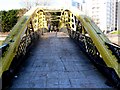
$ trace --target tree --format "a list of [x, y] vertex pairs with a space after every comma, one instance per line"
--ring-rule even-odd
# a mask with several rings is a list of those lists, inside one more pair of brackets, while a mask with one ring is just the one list
[[2, 30], [0, 31], [5, 32], [9, 32], [16, 23], [18, 19], [17, 13], [18, 15], [18, 10], [10, 10], [8, 11], [1, 11], [0, 10], [2, 19], [1, 22]]
[[0, 11], [0, 32], [9, 32], [17, 22], [20, 18], [21, 17], [28, 11], [25, 9], [17, 9], [19, 10], [14, 10], [4, 11]]
[[1, 22], [2, 24], [2, 12], [0, 12], [0, 33], [2, 31], [2, 27]]

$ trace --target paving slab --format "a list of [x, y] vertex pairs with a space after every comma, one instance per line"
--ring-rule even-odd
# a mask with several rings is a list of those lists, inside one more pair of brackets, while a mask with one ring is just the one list
[[24, 64], [23, 64], [21, 69], [17, 75], [18, 77], [13, 79], [13, 82], [11, 88], [10, 86], [11, 90], [13, 88], [112, 88], [105, 84], [106, 79], [93, 65], [90, 61], [84, 54], [76, 44], [71, 40], [67, 34], [60, 32], [52, 32], [50, 33], [45, 33], [38, 42], [36, 46], [31, 50], [30, 55], [27, 60], [25, 60]]

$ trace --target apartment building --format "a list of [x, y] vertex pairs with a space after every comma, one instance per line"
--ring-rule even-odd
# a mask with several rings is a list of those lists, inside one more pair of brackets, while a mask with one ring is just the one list
[[83, 7], [82, 9], [82, 0], [71, 0], [72, 2], [72, 6], [77, 8], [78, 9], [82, 11]]
[[116, 0], [115, 7], [116, 7], [115, 12], [115, 30], [120, 30], [120, 0]]
[[116, 5], [116, 0], [78, 0], [80, 1], [76, 0], [72, 0], [72, 5], [73, 3], [72, 7], [73, 6], [79, 7], [77, 6], [78, 4], [81, 8], [81, 11], [85, 11], [83, 12], [88, 16], [90, 16], [95, 23], [99, 26], [102, 31], [108, 32], [114, 30], [115, 30], [115, 25], [118, 25], [116, 24], [117, 20], [116, 22], [117, 18], [115, 21], [116, 14], [115, 13], [116, 9], [115, 11]]
[[117, 14], [118, 20], [118, 30], [120, 30], [120, 0], [118, 2], [118, 16]]
[[111, 31], [115, 29], [115, 0], [92, 0], [91, 3], [92, 3], [91, 8], [91, 12], [90, 16], [93, 20], [100, 28], [101, 30], [106, 32]]

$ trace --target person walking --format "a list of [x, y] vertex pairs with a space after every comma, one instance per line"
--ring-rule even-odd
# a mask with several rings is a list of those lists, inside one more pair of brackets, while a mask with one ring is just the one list
[[48, 32], [52, 31], [51, 30], [51, 26], [52, 25], [48, 24]]

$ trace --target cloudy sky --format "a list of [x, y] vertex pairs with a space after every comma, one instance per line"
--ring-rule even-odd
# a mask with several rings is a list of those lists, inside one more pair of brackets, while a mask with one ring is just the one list
[[[20, 2], [25, 1], [25, 0], [0, 0], [0, 10], [10, 10], [10, 9], [18, 9], [18, 8], [22, 8], [24, 6], [22, 5], [23, 3]], [[66, 6], [66, 5], [68, 6], [71, 5], [71, 2], [72, 0], [50, 0], [51, 4], [55, 6]], [[74, 0], [75, 1], [81, 2], [82, 0]], [[31, 0], [31, 1], [34, 1], [34, 0]], [[43, 0], [44, 1], [44, 0]], [[45, 1], [46, 1], [46, 0]], [[49, 1], [49, 0], [48, 1]]]
[[0, 10], [7, 10], [19, 8], [22, 6], [19, 4], [20, 0], [0, 0]]
[[[25, 4], [21, 2], [26, 1], [30, 1], [34, 2], [36, 0], [0, 0], [0, 10], [6, 10], [15, 9], [22, 8], [24, 5]], [[71, 3], [72, 1], [76, 1], [81, 3], [84, 1], [82, 0], [37, 0], [40, 1], [50, 1], [51, 4], [55, 6], [68, 6], [73, 5]], [[90, 0], [83, 0], [87, 2], [87, 6], [89, 6], [89, 3], [92, 1]], [[117, 0], [119, 1], [120, 1], [120, 0]]]

